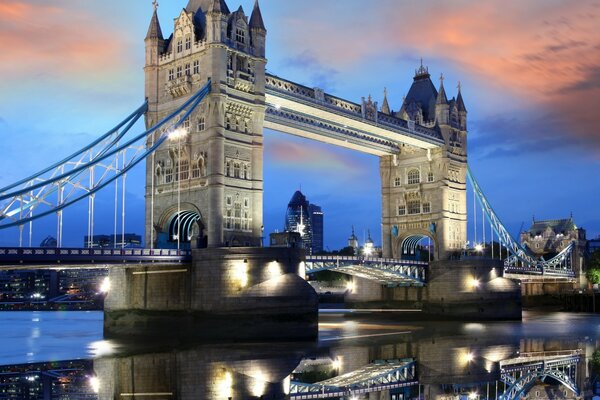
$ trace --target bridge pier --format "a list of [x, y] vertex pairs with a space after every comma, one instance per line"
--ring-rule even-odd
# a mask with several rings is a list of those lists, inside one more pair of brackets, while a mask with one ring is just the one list
[[433, 318], [481, 320], [521, 319], [521, 294], [519, 285], [513, 281], [502, 277], [502, 265], [500, 261], [485, 259], [472, 259], [456, 261], [434, 261], [429, 265], [427, 284], [423, 287], [408, 286], [386, 287], [372, 281], [353, 277], [353, 291], [345, 297], [347, 302], [356, 307], [374, 307], [418, 308], [423, 310], [424, 314]]
[[318, 297], [314, 290], [300, 275], [303, 252], [297, 249], [277, 248], [220, 248], [194, 250], [191, 264], [182, 264], [178, 266], [113, 268], [110, 272], [111, 289], [105, 301], [104, 331], [106, 337], [133, 336], [178, 336], [196, 338], [214, 338], [235, 340], [254, 339], [309, 339], [317, 336]]

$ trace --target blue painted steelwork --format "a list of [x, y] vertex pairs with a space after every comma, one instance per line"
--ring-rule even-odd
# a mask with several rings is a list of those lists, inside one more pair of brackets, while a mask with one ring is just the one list
[[[211, 90], [211, 80], [206, 85], [176, 110], [151, 128], [118, 146], [119, 140], [123, 139], [123, 132], [114, 137], [110, 136], [118, 131], [113, 130], [85, 148], [76, 153], [74, 158], [58, 163], [19, 183], [8, 186], [8, 191], [0, 193], [0, 229], [19, 226], [51, 214], [57, 213], [74, 204], [93, 195], [117, 179], [121, 177], [155, 151], [167, 140], [170, 132], [179, 128]], [[146, 148], [144, 141], [160, 130], [162, 131], [158, 139]], [[122, 126], [129, 122], [126, 131], [136, 122], [137, 118], [132, 118], [120, 124]], [[93, 172], [97, 169], [102, 171], [100, 179], [95, 180]], [[45, 206], [44, 211], [32, 215], [35, 208]], [[101, 149], [94, 149], [94, 144], [101, 144]], [[123, 163], [120, 168], [118, 163], [122, 157]], [[50, 171], [54, 172], [49, 176], [43, 176]], [[70, 191], [65, 194], [65, 187], [69, 187]], [[83, 183], [89, 176], [89, 184]], [[87, 161], [81, 156], [89, 156]], [[139, 113], [134, 113], [136, 117], [139, 118]]]
[[569, 355], [561, 357], [549, 357], [532, 362], [525, 362], [507, 367], [503, 367], [501, 374], [501, 380], [508, 385], [505, 391], [499, 397], [500, 400], [519, 400], [523, 396], [539, 381], [544, 381], [548, 378], [552, 378], [579, 396], [580, 390], [577, 384], [577, 365], [581, 360], [580, 355]]
[[555, 257], [548, 261], [541, 259], [541, 260], [532, 255], [511, 236], [498, 217], [475, 179], [470, 167], [467, 168], [467, 176], [474, 190], [476, 197], [490, 222], [502, 245], [507, 248], [511, 255], [505, 263], [505, 272], [516, 272], [526, 274], [556, 276], [572, 277], [575, 275], [572, 266], [572, 255], [574, 247], [574, 243], [571, 244]]
[[326, 270], [334, 271], [378, 281], [383, 284], [390, 286], [422, 286], [426, 283], [428, 263], [419, 261], [376, 258], [371, 258], [347, 256], [307, 256], [305, 263], [305, 274], [311, 274]]
[[418, 384], [415, 359], [403, 359], [401, 360], [384, 360], [376, 361], [364, 367], [325, 381], [310, 384], [292, 381], [290, 387], [290, 399], [296, 400], [311, 399], [319, 399], [349, 397], [356, 395], [378, 392], [412, 386]]
[[120, 265], [127, 264], [177, 264], [191, 262], [191, 251], [163, 249], [115, 249], [63, 248], [59, 249], [51, 248], [0, 248], [0, 267], [7, 269], [14, 267], [22, 268], [29, 267], [55, 267], [75, 266], [79, 268], [104, 267], [108, 264]]

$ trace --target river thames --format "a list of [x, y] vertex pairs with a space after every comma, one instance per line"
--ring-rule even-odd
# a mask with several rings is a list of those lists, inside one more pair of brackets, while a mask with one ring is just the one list
[[[594, 387], [594, 354], [600, 346], [600, 316], [584, 314], [524, 312], [523, 321], [482, 323], [415, 321], [411, 313], [334, 310], [320, 310], [318, 341], [290, 343], [182, 343], [174, 340], [151, 343], [104, 341], [102, 331], [103, 317], [101, 312], [0, 312], [0, 344], [0, 398], [55, 398], [82, 399], [137, 398], [262, 398], [267, 399], [302, 398], [302, 391], [321, 390], [323, 394], [333, 386], [345, 391], [345, 396], [313, 397], [318, 398], [393, 399], [424, 398], [438, 399], [498, 398], [511, 388], [511, 382], [541, 368], [554, 369], [569, 377], [566, 384], [551, 373], [534, 378], [524, 394], [529, 398], [591, 398]], [[387, 374], [398, 381], [385, 383], [377, 378]]]

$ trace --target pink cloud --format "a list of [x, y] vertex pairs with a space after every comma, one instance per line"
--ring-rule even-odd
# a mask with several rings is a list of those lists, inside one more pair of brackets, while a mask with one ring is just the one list
[[[416, 60], [421, 56], [428, 60], [434, 59], [459, 71], [467, 80], [476, 81], [479, 88], [484, 87], [492, 94], [508, 94], [507, 101], [536, 107], [561, 117], [561, 122], [569, 133], [589, 141], [600, 142], [596, 127], [600, 125], [600, 54], [600, 36], [597, 28], [600, 23], [600, 4], [596, 1], [566, 2], [551, 2], [544, 0], [518, 1], [487, 1], [461, 0], [450, 2], [439, 0], [417, 2], [382, 0], [372, 7], [355, 7], [359, 2], [326, 4], [327, 13], [320, 7], [305, 6], [301, 17], [291, 17], [282, 22], [288, 26], [283, 40], [299, 52], [309, 50], [325, 66], [345, 70], [374, 63], [381, 58], [393, 58], [397, 54], [412, 54]], [[338, 18], [333, 19], [328, 16], [337, 9]], [[355, 14], [360, 14], [360, 24], [355, 21]], [[352, 12], [342, 13], [344, 8], [350, 8]]]
[[0, 73], [15, 78], [30, 78], [31, 74], [43, 72], [54, 77], [61, 77], [107, 75], [120, 70], [127, 65], [127, 52], [122, 40], [107, 26], [106, 22], [78, 3], [69, 7], [60, 7], [56, 5], [34, 4], [21, 0], [4, 0], [0, 6], [0, 41], [3, 45], [0, 54]]
[[299, 142], [294, 139], [274, 137], [270, 136], [266, 142], [265, 148], [268, 156], [272, 161], [286, 167], [299, 168], [303, 170], [316, 171], [325, 174], [338, 174], [341, 172], [345, 173], [349, 177], [354, 177], [364, 174], [365, 170], [358, 165], [355, 158], [347, 157], [342, 154], [337, 150], [330, 149], [321, 144], [314, 143], [309, 141]]

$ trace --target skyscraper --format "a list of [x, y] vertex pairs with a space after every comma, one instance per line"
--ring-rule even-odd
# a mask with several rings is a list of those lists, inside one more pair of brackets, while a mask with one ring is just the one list
[[322, 252], [324, 247], [323, 242], [323, 231], [324, 233], [323, 224], [324, 214], [321, 207], [310, 203], [309, 208], [312, 230], [312, 254], [317, 254]]
[[289, 232], [297, 232], [301, 235], [303, 246], [311, 255], [323, 251], [323, 213], [321, 207], [315, 205], [311, 205], [306, 198], [300, 191], [296, 191], [292, 197], [288, 205], [285, 221], [285, 230]]

